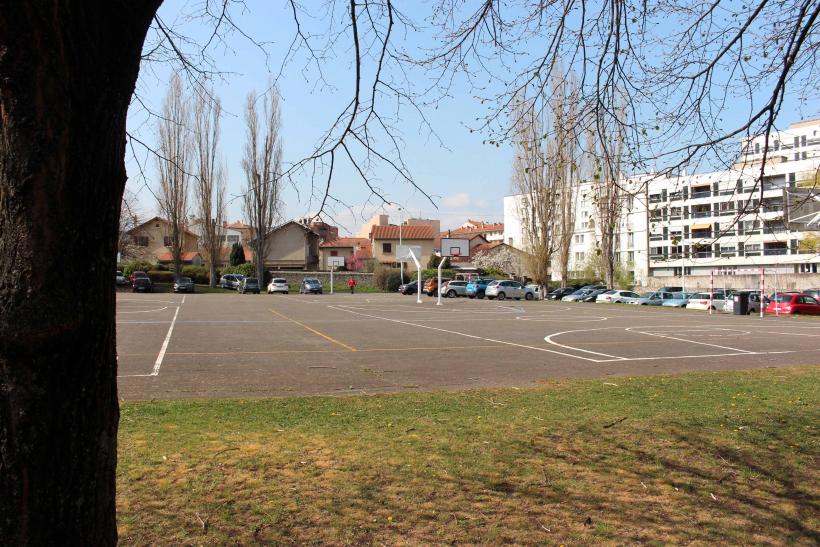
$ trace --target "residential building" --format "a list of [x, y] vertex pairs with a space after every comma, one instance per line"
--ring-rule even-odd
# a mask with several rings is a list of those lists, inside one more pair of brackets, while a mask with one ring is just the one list
[[320, 243], [326, 241], [331, 241], [339, 238], [339, 232], [338, 227], [329, 224], [325, 222], [319, 217], [317, 217], [310, 219], [305, 219], [304, 224], [318, 235], [320, 239]]
[[[171, 243], [171, 236], [172, 230], [170, 222], [160, 217], [156, 216], [128, 231], [128, 235], [132, 238], [134, 258], [154, 262], [172, 262]], [[198, 238], [197, 234], [185, 228], [182, 239], [182, 258], [184, 263], [200, 265], [203, 257], [198, 253]]]
[[343, 237], [329, 241], [325, 241], [319, 244], [319, 255], [320, 257], [319, 266], [321, 270], [329, 270], [328, 261], [328, 257], [345, 257], [346, 263], [355, 256], [364, 259], [372, 258], [372, 246], [371, 241], [367, 238], [347, 237]]
[[362, 238], [370, 238], [370, 234], [374, 226], [385, 226], [389, 225], [389, 216], [386, 214], [376, 214], [365, 223], [362, 226], [355, 235], [355, 237]]
[[[815, 186], [820, 165], [820, 119], [793, 123], [788, 129], [770, 134], [768, 149], [763, 136], [743, 140], [738, 156], [729, 169], [699, 174], [664, 175], [654, 174], [636, 176], [621, 183], [625, 190], [622, 212], [617, 230], [616, 245], [619, 261], [641, 283], [648, 277], [708, 276], [712, 270], [765, 269], [773, 273], [820, 273], [820, 254], [801, 248], [801, 242], [810, 232], [820, 232], [820, 188]], [[579, 273], [597, 252], [601, 229], [596, 223], [592, 186], [584, 182], [576, 191], [576, 220], [570, 255], [570, 271]], [[507, 196], [504, 200], [504, 242], [521, 249], [527, 248], [521, 222], [522, 196]], [[765, 151], [768, 159], [761, 177], [761, 163]]]
[[488, 242], [504, 240], [504, 223], [489, 223], [484, 221], [468, 220], [459, 227], [441, 232], [440, 237], [452, 237], [480, 235]]
[[434, 231], [433, 226], [428, 225], [408, 225], [404, 226], [388, 225], [373, 225], [369, 239], [372, 245], [373, 257], [376, 261], [386, 264], [398, 264], [397, 252], [401, 237], [401, 243], [408, 246], [421, 246], [421, 255], [419, 259], [424, 265], [435, 249], [435, 243], [438, 232]]
[[317, 269], [319, 264], [319, 236], [309, 228], [296, 221], [289, 221], [273, 229], [267, 236], [267, 251], [263, 261], [266, 268], [281, 270], [306, 270], [313, 271]]

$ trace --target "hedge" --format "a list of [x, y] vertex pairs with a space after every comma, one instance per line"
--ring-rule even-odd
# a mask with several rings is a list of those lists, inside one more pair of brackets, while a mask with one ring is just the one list
[[147, 272], [147, 274], [153, 283], [160, 283], [173, 282], [174, 278], [173, 272], [152, 270]]
[[150, 270], [155, 270], [155, 265], [146, 261], [132, 260], [124, 263], [122, 270], [125, 276], [129, 276], [135, 271], [143, 271], [147, 272]]
[[182, 276], [189, 277], [197, 284], [209, 284], [209, 269], [204, 266], [186, 265], [188, 266], [183, 266], [181, 272]]

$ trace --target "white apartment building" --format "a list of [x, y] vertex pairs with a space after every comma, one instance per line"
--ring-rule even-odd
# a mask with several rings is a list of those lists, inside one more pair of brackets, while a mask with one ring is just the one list
[[[616, 244], [622, 266], [633, 273], [636, 282], [641, 283], [647, 276], [664, 277], [687, 275], [708, 275], [714, 269], [728, 270], [762, 268], [780, 273], [820, 273], [820, 253], [802, 250], [800, 243], [807, 233], [820, 231], [820, 191], [801, 188], [803, 181], [813, 181], [820, 166], [820, 119], [793, 123], [788, 129], [770, 135], [766, 166], [760, 183], [760, 166], [765, 144], [764, 136], [743, 141], [738, 159], [730, 169], [702, 174], [675, 176], [640, 175], [622, 184], [633, 195], [625, 197]], [[576, 195], [576, 226], [570, 258], [570, 271], [581, 271], [600, 240], [590, 184], [581, 184]], [[506, 196], [504, 200], [504, 242], [524, 250], [526, 246], [520, 218], [521, 196]]]

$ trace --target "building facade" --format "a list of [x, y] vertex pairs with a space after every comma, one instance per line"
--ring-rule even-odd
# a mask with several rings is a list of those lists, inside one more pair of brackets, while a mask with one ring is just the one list
[[[712, 270], [766, 269], [771, 272], [794, 274], [820, 272], [820, 256], [816, 249], [807, 249], [802, 240], [820, 231], [820, 185], [817, 181], [820, 167], [820, 119], [794, 123], [783, 131], [771, 133], [767, 148], [765, 136], [743, 140], [738, 157], [729, 169], [693, 175], [640, 175], [620, 183], [625, 190], [615, 245], [621, 266], [640, 284], [650, 277], [708, 276]], [[578, 275], [598, 252], [600, 229], [596, 222], [593, 185], [584, 183], [576, 190], [576, 219], [570, 254], [570, 271]], [[521, 221], [524, 199], [521, 195], [504, 197], [504, 242], [526, 252], [527, 244]], [[761, 166], [765, 151], [766, 163], [761, 177]]]

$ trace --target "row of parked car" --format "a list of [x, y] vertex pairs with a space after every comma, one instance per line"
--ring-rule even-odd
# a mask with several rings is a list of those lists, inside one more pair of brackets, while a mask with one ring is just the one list
[[[474, 278], [470, 280], [453, 280], [442, 278], [441, 295], [451, 298], [461, 297], [474, 298], [483, 298], [503, 300], [508, 299], [518, 299], [533, 300], [537, 295], [537, 287], [512, 280], [500, 280], [485, 278]], [[422, 291], [429, 296], [439, 296], [438, 278], [429, 278], [423, 284]], [[418, 292], [417, 280], [399, 285], [398, 292], [407, 295], [412, 295]]]
[[761, 298], [759, 289], [715, 289], [710, 292], [685, 292], [682, 287], [663, 287], [655, 291], [639, 294], [629, 290], [609, 289], [602, 285], [588, 285], [580, 288], [568, 287], [560, 288], [546, 294], [544, 298], [569, 302], [621, 303], [635, 305], [653, 305], [701, 310], [711, 310], [729, 313], [735, 312], [736, 299], [739, 303], [739, 312], [750, 314], [759, 314], [762, 306], [765, 313], [778, 314], [799, 314], [820, 315], [820, 289], [811, 289], [801, 292], [794, 291], [778, 292]]

